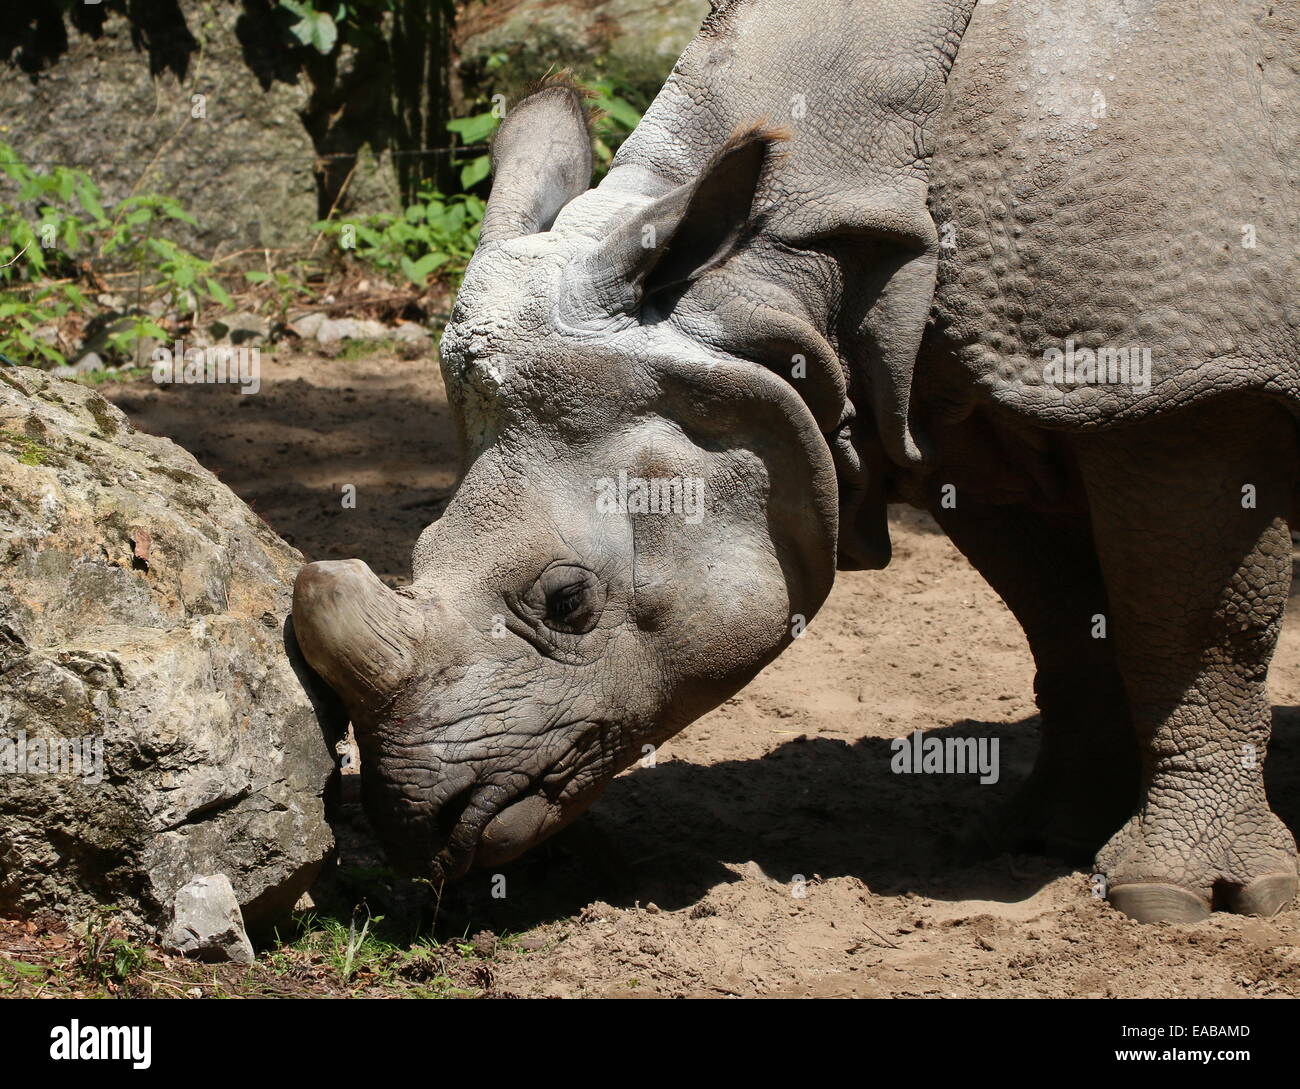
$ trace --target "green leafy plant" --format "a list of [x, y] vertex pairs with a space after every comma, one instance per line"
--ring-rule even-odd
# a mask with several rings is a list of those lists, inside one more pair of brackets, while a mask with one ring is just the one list
[[135, 195], [109, 206], [92, 177], [83, 170], [60, 166], [43, 173], [21, 160], [10, 145], [0, 142], [0, 170], [16, 191], [11, 201], [0, 201], [0, 283], [11, 290], [0, 303], [0, 353], [57, 364], [67, 362], [58, 347], [36, 334], [41, 327], [90, 308], [79, 282], [114, 269], [134, 274], [135, 304], [128, 315], [114, 325], [107, 341], [110, 349], [128, 355], [142, 337], [165, 338], [167, 332], [145, 311], [145, 298], [162, 298], [165, 309], [188, 317], [207, 299], [230, 308], [233, 300], [213, 274], [212, 265], [165, 236], [167, 223], [197, 224], [174, 199], [156, 194]]
[[[592, 141], [597, 178], [607, 172], [617, 149], [640, 122], [643, 113], [629, 100], [630, 88], [610, 78], [577, 82], [589, 95], [596, 112]], [[485, 145], [502, 121], [503, 112], [495, 108], [448, 122], [447, 129], [457, 137], [463, 150]], [[490, 173], [490, 155], [484, 152], [466, 160], [461, 167], [460, 182], [463, 190], [469, 191], [486, 179]]]
[[471, 194], [444, 195], [427, 190], [401, 214], [386, 213], [369, 216], [359, 221], [323, 221], [315, 228], [335, 240], [341, 251], [382, 273], [398, 274], [416, 285], [424, 285], [435, 272], [455, 281], [462, 274], [477, 243], [485, 205], [483, 200]]
[[13, 292], [0, 296], [0, 355], [12, 361], [16, 358], [41, 359], [52, 365], [60, 365], [67, 362], [62, 352], [38, 332], [41, 328], [50, 326], [74, 310], [80, 311], [86, 308], [86, 300], [75, 284], [64, 284], [43, 288], [27, 298]]
[[[491, 110], [448, 122], [446, 128], [458, 137], [462, 146], [471, 147], [486, 143], [499, 125], [501, 117], [496, 111]], [[490, 155], [483, 153], [472, 158], [462, 165], [460, 176], [462, 189], [469, 190], [487, 177], [490, 172]]]
[[629, 89], [608, 77], [587, 82], [584, 86], [592, 96], [593, 103], [599, 112], [593, 131], [593, 149], [595, 157], [597, 174], [601, 176], [607, 172], [617, 149], [640, 122], [643, 113], [628, 100]]
[[[334, 15], [329, 12], [318, 10], [310, 0], [280, 0], [278, 8], [293, 18], [289, 30], [291, 34], [301, 45], [313, 48], [324, 56], [331, 53], [338, 41], [339, 31]], [[346, 4], [335, 5], [334, 11], [346, 10]]]
[[[364, 906], [358, 906], [347, 925], [336, 918], [310, 913], [298, 919], [304, 934], [288, 948], [323, 958], [345, 984], [362, 972], [380, 976], [390, 975], [403, 957], [402, 951], [392, 942], [379, 937], [375, 932], [384, 916], [372, 916]], [[364, 919], [358, 926], [358, 917], [364, 910]]]
[[[386, 15], [400, 15], [414, 4], [412, 0], [279, 0], [275, 6], [283, 24], [288, 41], [321, 56], [328, 56], [342, 45], [356, 45], [373, 41], [382, 34]], [[454, 16], [455, 0], [422, 0], [429, 8], [438, 9], [448, 21]]]
[[138, 287], [143, 287], [146, 280], [165, 297], [169, 307], [181, 313], [193, 312], [197, 298], [209, 298], [226, 307], [234, 306], [230, 296], [212, 274], [211, 264], [157, 233], [159, 226], [171, 220], [197, 227], [197, 221], [173, 199], [156, 194], [127, 197], [115, 207], [113, 220], [99, 249], [100, 257], [120, 254], [123, 261], [138, 273]]
[[131, 976], [145, 965], [147, 958], [146, 950], [128, 941], [115, 917], [116, 908], [100, 908], [86, 921], [86, 931], [81, 952], [81, 966], [86, 975], [97, 982], [120, 984], [128, 982]]
[[275, 319], [282, 325], [287, 324], [290, 308], [297, 300], [314, 298], [314, 294], [301, 280], [301, 269], [296, 269], [294, 274], [281, 269], [269, 269], [267, 270], [251, 270], [244, 273], [245, 279], [251, 284], [262, 287], [266, 290]]

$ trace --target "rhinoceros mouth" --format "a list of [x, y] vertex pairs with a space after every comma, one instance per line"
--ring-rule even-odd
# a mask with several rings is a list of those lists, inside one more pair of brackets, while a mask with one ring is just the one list
[[484, 829], [501, 813], [510, 807], [525, 791], [507, 792], [499, 786], [474, 784], [449, 799], [442, 806], [437, 817], [438, 833], [444, 844], [433, 860], [432, 869], [435, 877], [445, 882], [456, 881], [463, 877], [473, 865]]
[[512, 791], [496, 785], [472, 785], [447, 801], [436, 818], [445, 845], [433, 861], [434, 874], [446, 882], [458, 880], [477, 864], [492, 865], [512, 860], [537, 841], [556, 831], [586, 809], [599, 790], [584, 790], [572, 795], [569, 788], [586, 763], [584, 747], [571, 749], [530, 782]]

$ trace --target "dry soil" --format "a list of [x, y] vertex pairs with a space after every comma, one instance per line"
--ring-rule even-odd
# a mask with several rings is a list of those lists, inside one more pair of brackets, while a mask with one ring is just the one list
[[[952, 996], [1300, 996], [1300, 909], [1266, 920], [1217, 914], [1201, 926], [1137, 925], [1092, 896], [1087, 872], [1052, 859], [1023, 856], [974, 861], [953, 847], [983, 814], [1007, 797], [1033, 761], [1037, 727], [1027, 645], [1005, 607], [926, 517], [899, 510], [893, 519], [894, 561], [886, 571], [845, 574], [803, 638], [738, 696], [659, 750], [656, 767], [634, 767], [614, 781], [591, 814], [557, 839], [504, 870], [506, 897], [492, 899], [492, 874], [474, 873], [445, 905], [438, 924], [512, 936], [492, 965], [496, 991], [523, 995]], [[408, 577], [410, 549], [455, 482], [454, 435], [436, 362], [375, 354], [352, 360], [284, 350], [264, 361], [262, 391], [254, 396], [201, 388], [157, 388], [148, 380], [105, 388], [143, 429], [172, 437], [190, 450], [311, 559], [361, 556], [392, 583]], [[1277, 733], [1268, 776], [1275, 809], [1300, 830], [1300, 621], [1288, 624], [1271, 677]], [[968, 776], [892, 774], [890, 740], [914, 732], [1000, 739], [1001, 778], [992, 786]], [[356, 510], [339, 502], [346, 483], [357, 486]]]

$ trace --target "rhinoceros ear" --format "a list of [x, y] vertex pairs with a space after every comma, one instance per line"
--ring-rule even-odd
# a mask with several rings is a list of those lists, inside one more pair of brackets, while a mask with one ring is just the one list
[[510, 109], [495, 138], [492, 151], [493, 187], [484, 215], [480, 243], [491, 243], [548, 230], [563, 206], [589, 188], [592, 170], [589, 113], [583, 93], [561, 76]]
[[757, 227], [752, 211], [757, 185], [773, 144], [788, 137], [781, 131], [759, 121], [736, 132], [697, 177], [649, 202], [571, 267], [564, 288], [565, 316], [579, 324], [586, 317], [598, 322], [615, 315], [635, 313], [649, 296], [689, 283], [726, 261]]

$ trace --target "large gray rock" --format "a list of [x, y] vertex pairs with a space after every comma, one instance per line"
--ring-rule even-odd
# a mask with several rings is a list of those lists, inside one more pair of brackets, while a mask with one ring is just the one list
[[[179, 890], [197, 876], [226, 873], [250, 927], [288, 911], [310, 882], [333, 843], [321, 798], [332, 769], [328, 696], [317, 714], [296, 646], [284, 630], [299, 553], [280, 539], [194, 458], [168, 440], [135, 432], [123, 414], [93, 391], [28, 368], [0, 369], [0, 911], [52, 908], [75, 916], [97, 902], [118, 904], [136, 924], [160, 925]], [[51, 774], [41, 760], [63, 751], [65, 774]], [[15, 741], [25, 742], [26, 767], [14, 767]]]
[[228, 877], [224, 873], [197, 877], [177, 892], [169, 924], [161, 936], [163, 949], [197, 959], [214, 962], [252, 963], [255, 959], [253, 949], [244, 927], [241, 910]]

